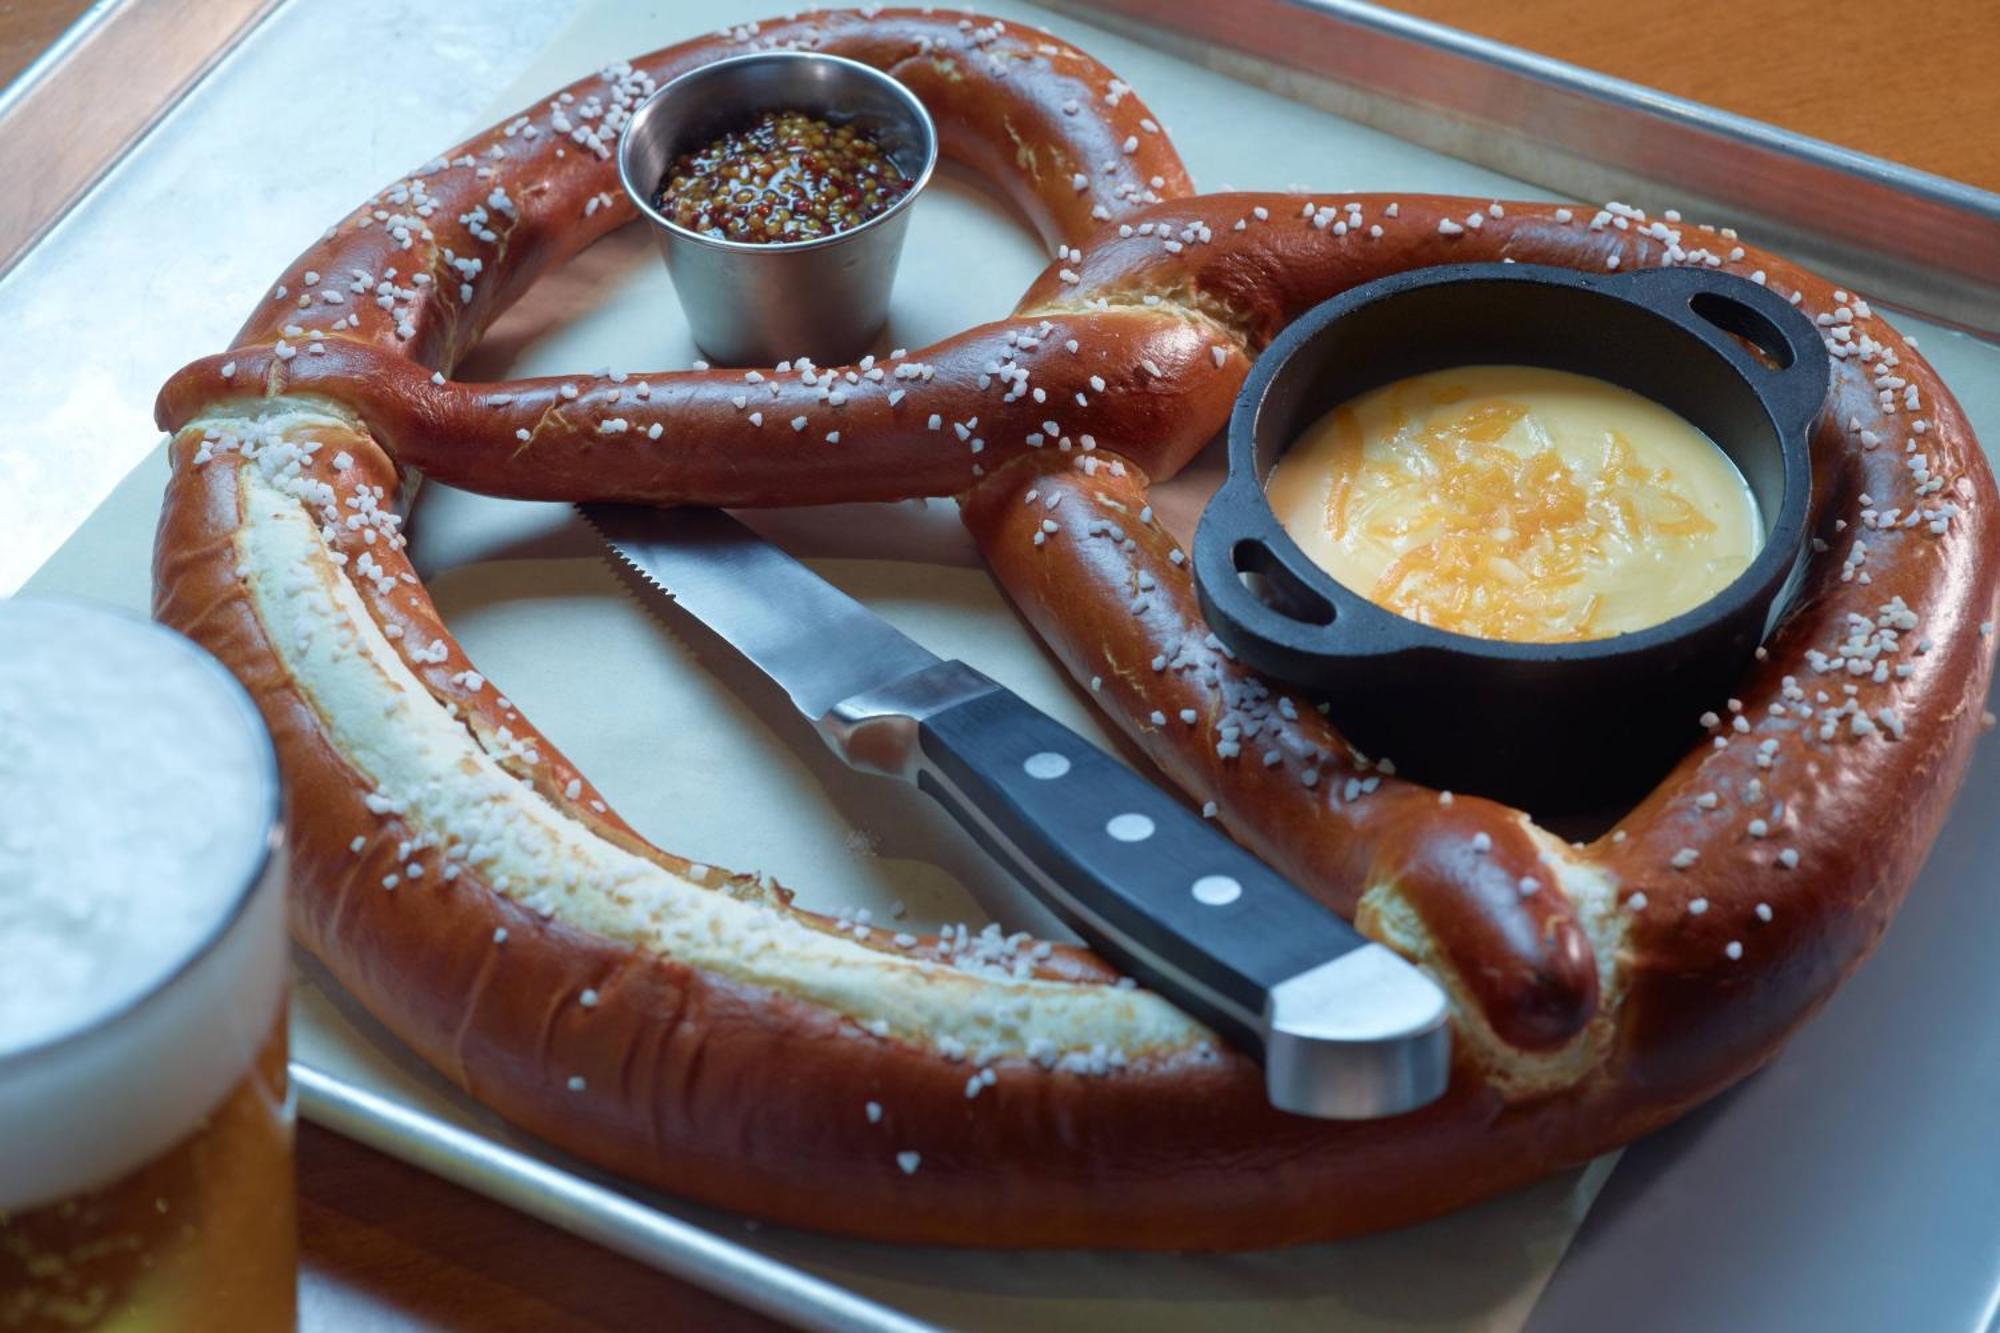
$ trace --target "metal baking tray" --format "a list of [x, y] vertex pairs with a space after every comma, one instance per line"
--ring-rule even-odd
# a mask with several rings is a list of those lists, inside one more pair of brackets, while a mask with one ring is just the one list
[[[2000, 1091], [2000, 1063], [1980, 1020], [2000, 1002], [2000, 977], [1983, 965], [1979, 943], [2000, 931], [2000, 895], [1984, 893], [2000, 860], [2000, 748], [1987, 747], [1913, 897], [1877, 957], [1760, 1078], [1627, 1153], [1527, 1322], [1535, 1333], [1617, 1324], [1677, 1328], [1985, 1328], [2000, 1274], [2000, 1158], [1984, 1129]], [[144, 150], [122, 156], [0, 281], [0, 528], [17, 539], [0, 553], [0, 594], [10, 590], [148, 450], [152, 389], [191, 352], [220, 345], [272, 273], [336, 211], [474, 124], [464, 117], [560, 32], [582, 0], [444, 0], [419, 8], [388, 0], [288, 0], [220, 56], [198, 87], [149, 117]], [[1242, 0], [1225, 12], [1183, 2], [1057, 0], [1092, 23], [1109, 23], [1231, 75], [1573, 195], [1619, 194], [1653, 204], [1663, 183], [1719, 219], [1740, 218], [1829, 268], [1938, 318], [1990, 329], [1996, 285], [1995, 198], [1880, 163], [1863, 163], [1889, 207], [1941, 209], [1929, 249], [1912, 257], [1816, 234], [1810, 216], [1741, 184], [1768, 173], [1749, 157], [1700, 181], [1664, 170], [1689, 149], [1668, 130], [1686, 124], [1804, 162], [1794, 195], [1811, 198], [1841, 153], [1359, 4]], [[935, 1276], [938, 1251], [920, 1252], [862, 1294], [757, 1239], [739, 1219], [643, 1194], [509, 1132], [462, 1098], [446, 1115], [415, 1110], [419, 1093], [436, 1099], [435, 1076], [406, 1060], [368, 1078], [305, 1050], [294, 1068], [307, 1117], [643, 1261], [806, 1328], [900, 1330], [934, 1327], [897, 1306]], [[2000, 441], [2000, 348], [1923, 326], [1923, 340], [1991, 441]], [[1509, 185], [1382, 138], [1349, 184], [1475, 190]], [[306, 60], [346, 99], [324, 131], [288, 135], [281, 155], [250, 109], [278, 105]], [[75, 303], [75, 284], [87, 272], [144, 271], [155, 254], [199, 254], [201, 281], [151, 284], [146, 302]], [[99, 534], [120, 559], [120, 581], [88, 583], [58, 558], [36, 584], [144, 605], [146, 532]], [[701, 11], [632, 9], [633, 41], [609, 60], [762, 7], [730, 0]], [[1056, 1272], [1072, 1292], [1093, 1290], [1085, 1263], [1017, 1255], [996, 1261], [987, 1291], [1017, 1299]], [[203, 161], [225, 163], [234, 196], [175, 221], [162, 212]], [[1594, 129], [1594, 146], [1566, 143], [1563, 122], [1622, 100], [1626, 130]], [[1221, 49], [1252, 37], [1320, 71], [1311, 77]], [[67, 441], [71, 473], [35, 472], [18, 442]], [[1078, 23], [1000, 0], [1003, 13], [1067, 27], [1091, 50], [1109, 42]], [[339, 1004], [307, 965], [303, 1001], [324, 1011]], [[1250, 1255], [1237, 1270], [1248, 1294], [1272, 1270]], [[60, 366], [90, 397], [50, 385], [42, 366]], [[359, 1016], [318, 1012], [314, 1024], [366, 1026]], [[1103, 1327], [1125, 1322], [1124, 1308], [1106, 1291]], [[1145, 27], [1138, 14], [1208, 27]], [[144, 467], [127, 485], [158, 493]], [[1438, 1301], [1433, 1324], [1464, 1313]], [[1895, 1281], [1922, 1261], [1922, 1284]]]

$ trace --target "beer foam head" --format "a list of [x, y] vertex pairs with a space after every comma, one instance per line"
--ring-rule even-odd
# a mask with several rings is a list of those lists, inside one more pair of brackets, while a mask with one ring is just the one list
[[271, 814], [265, 743], [234, 693], [189, 645], [152, 626], [65, 603], [18, 600], [0, 604], [0, 849], [0, 1019], [0, 1053], [38, 1044], [125, 1006], [160, 982], [215, 933], [257, 871]]
[[[185, 1128], [166, 1121], [198, 1118], [230, 1083], [204, 1089], [191, 1082], [219, 1051], [196, 1051], [228, 1030], [269, 1031], [276, 997], [262, 981], [237, 992], [244, 1005], [264, 1005], [253, 1029], [229, 1014], [231, 977], [203, 972], [247, 957], [234, 937], [269, 860], [278, 798], [269, 741], [240, 687], [188, 640], [138, 619], [63, 601], [0, 600], [0, 1123], [31, 1124], [38, 1113], [76, 1130], [80, 1108], [106, 1100], [131, 1103], [142, 1111], [107, 1120], [107, 1133], [135, 1147]], [[240, 1071], [256, 1044], [226, 1052]], [[140, 1050], [141, 1045], [184, 1042], [180, 1051]], [[100, 1142], [101, 1162], [127, 1154]], [[0, 1207], [12, 1191], [0, 1168]], [[69, 1156], [62, 1144], [51, 1144], [43, 1156]]]

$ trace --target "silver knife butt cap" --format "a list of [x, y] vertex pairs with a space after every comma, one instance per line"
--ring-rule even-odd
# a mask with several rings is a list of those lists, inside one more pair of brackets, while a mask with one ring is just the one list
[[1384, 946], [1373, 942], [1272, 987], [1265, 1016], [1266, 1089], [1274, 1106], [1294, 1113], [1332, 1119], [1373, 1119], [1423, 1106], [1443, 1093], [1450, 1074], [1449, 1000], [1438, 983]]

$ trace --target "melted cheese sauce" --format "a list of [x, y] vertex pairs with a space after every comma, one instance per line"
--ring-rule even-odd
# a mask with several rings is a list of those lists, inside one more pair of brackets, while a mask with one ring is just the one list
[[1519, 366], [1471, 366], [1418, 375], [1374, 390], [1337, 408], [1308, 429], [1281, 458], [1267, 486], [1270, 502], [1289, 535], [1334, 578], [1379, 605], [1420, 623], [1478, 637], [1527, 642], [1580, 641], [1630, 632], [1662, 622], [1709, 599], [1745, 569], [1762, 543], [1762, 525], [1755, 499], [1731, 460], [1690, 422], [1650, 399], [1601, 380], [1561, 371]]

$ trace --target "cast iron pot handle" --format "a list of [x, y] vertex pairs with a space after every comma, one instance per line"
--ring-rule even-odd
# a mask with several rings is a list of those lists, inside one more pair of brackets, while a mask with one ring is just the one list
[[[1214, 632], [1255, 667], [1280, 674], [1295, 674], [1321, 655], [1340, 649], [1338, 623], [1345, 609], [1316, 590], [1290, 566], [1297, 553], [1283, 535], [1255, 479], [1233, 475], [1206, 506], [1196, 530], [1193, 553], [1196, 592], [1204, 614]], [[1269, 598], [1257, 596], [1240, 576], [1247, 573], [1263, 579]]]
[[[1728, 359], [1763, 393], [1784, 436], [1811, 431], [1824, 407], [1830, 388], [1831, 361], [1818, 328], [1797, 307], [1762, 285], [1731, 274], [1693, 268], [1661, 268], [1631, 274], [1628, 278], [1652, 309], [1689, 330]], [[1773, 365], [1759, 359], [1728, 334], [1738, 336], [1755, 346]]]

